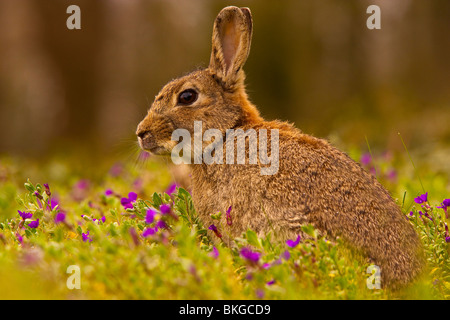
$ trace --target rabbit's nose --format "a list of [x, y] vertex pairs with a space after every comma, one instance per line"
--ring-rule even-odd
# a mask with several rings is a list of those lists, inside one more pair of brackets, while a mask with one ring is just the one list
[[156, 142], [155, 138], [151, 133], [150, 131], [143, 131], [141, 132], [137, 132], [138, 140], [140, 145], [142, 149], [152, 152], [156, 152], [156, 151], [159, 147], [158, 143]]
[[143, 139], [148, 135], [150, 135], [150, 132], [148, 131], [143, 130], [141, 131], [136, 132], [136, 134], [139, 138]]

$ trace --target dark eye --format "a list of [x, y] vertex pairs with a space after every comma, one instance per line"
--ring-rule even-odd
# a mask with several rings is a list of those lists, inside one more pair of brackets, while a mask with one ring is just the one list
[[182, 105], [189, 105], [193, 103], [197, 100], [198, 96], [197, 92], [195, 90], [191, 89], [187, 89], [180, 93], [178, 97], [178, 103]]

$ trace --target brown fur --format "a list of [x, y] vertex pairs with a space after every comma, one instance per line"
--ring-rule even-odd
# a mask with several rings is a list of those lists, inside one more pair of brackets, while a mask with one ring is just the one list
[[[216, 19], [213, 30], [211, 60], [208, 68], [194, 72], [171, 82], [164, 87], [156, 98], [147, 116], [138, 126], [137, 133], [142, 148], [157, 154], [169, 154], [176, 142], [171, 141], [171, 132], [178, 128], [188, 129], [193, 137], [193, 121], [202, 120], [204, 129], [217, 128], [225, 135], [226, 129], [279, 129], [279, 171], [274, 175], [260, 175], [261, 164], [191, 164], [194, 205], [206, 226], [211, 223], [210, 214], [232, 207], [233, 224], [230, 228], [232, 236], [239, 236], [249, 228], [263, 235], [273, 230], [278, 239], [295, 239], [302, 225], [313, 224], [319, 231], [332, 237], [341, 237], [351, 246], [381, 267], [382, 283], [394, 287], [407, 284], [419, 274], [423, 266], [422, 247], [419, 238], [390, 195], [374, 177], [362, 169], [360, 165], [325, 141], [305, 134], [288, 123], [277, 121], [266, 121], [261, 118], [255, 106], [248, 100], [244, 85], [245, 76], [242, 68], [248, 56], [252, 32], [251, 12], [247, 8], [227, 7], [222, 10]], [[177, 106], [177, 98], [180, 92], [193, 87], [199, 94], [196, 102], [188, 106]]]

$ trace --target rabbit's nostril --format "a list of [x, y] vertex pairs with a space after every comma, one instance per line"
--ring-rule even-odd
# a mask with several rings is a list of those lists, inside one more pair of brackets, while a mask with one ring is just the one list
[[137, 133], [137, 136], [142, 139], [144, 139], [145, 136], [150, 135], [150, 132], [148, 131], [141, 131]]

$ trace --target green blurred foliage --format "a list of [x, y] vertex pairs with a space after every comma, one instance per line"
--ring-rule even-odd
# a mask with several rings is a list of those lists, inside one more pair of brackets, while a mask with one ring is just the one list
[[[448, 179], [428, 169], [420, 162], [413, 166], [407, 156], [374, 153], [370, 158], [355, 149], [351, 153], [354, 158], [365, 157], [364, 166], [386, 185], [420, 235], [427, 251], [428, 265], [423, 277], [404, 290], [393, 292], [386, 289], [369, 290], [366, 285], [368, 261], [352, 252], [339, 239], [331, 241], [318, 235], [312, 226], [305, 225], [302, 230], [310, 236], [293, 248], [274, 240], [270, 233], [261, 239], [251, 229], [226, 245], [199, 220], [189, 192], [181, 188], [170, 196], [163, 192], [174, 178], [165, 163], [152, 158], [115, 162], [92, 158], [81, 163], [73, 160], [49, 157], [44, 163], [17, 158], [0, 159], [2, 183], [0, 187], [1, 210], [0, 215], [0, 298], [5, 299], [344, 299], [449, 299], [450, 290], [449, 249], [450, 244], [445, 242], [446, 233], [444, 223], [448, 222], [442, 209], [435, 208], [449, 195]], [[81, 289], [69, 289], [67, 268], [72, 265], [79, 266], [81, 274]], [[138, 193], [138, 199], [130, 209], [125, 209], [120, 201], [131, 191]], [[149, 237], [143, 236], [146, 229], [155, 227], [158, 220], [163, 220], [170, 226]], [[245, 247], [262, 254], [256, 263], [241, 256], [240, 250]], [[427, 207], [414, 203], [413, 199], [422, 193], [421, 184], [429, 191]], [[222, 213], [213, 213], [220, 233], [226, 234], [228, 226], [220, 223]], [[163, 203], [170, 204], [174, 215], [162, 215], [158, 210]], [[157, 211], [153, 222], [146, 224], [146, 215], [149, 207]], [[17, 210], [33, 213], [33, 217], [23, 222]], [[55, 223], [55, 215], [61, 212], [66, 214], [65, 223]], [[47, 194], [43, 185], [35, 181], [49, 182], [51, 194]], [[428, 212], [434, 221], [419, 215], [419, 210]], [[51, 208], [46, 205], [52, 199], [58, 200], [58, 205]], [[35, 229], [28, 225], [37, 218], [41, 220]], [[83, 234], [88, 234], [91, 241], [83, 241]], [[215, 246], [218, 256], [212, 255]], [[113, 194], [105, 193], [110, 188]]]

